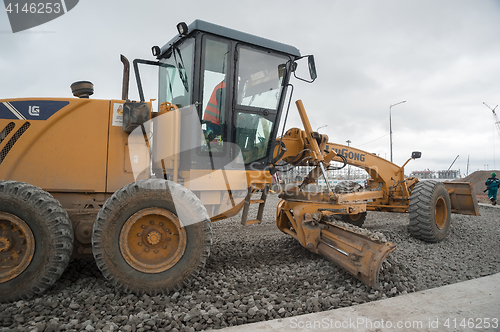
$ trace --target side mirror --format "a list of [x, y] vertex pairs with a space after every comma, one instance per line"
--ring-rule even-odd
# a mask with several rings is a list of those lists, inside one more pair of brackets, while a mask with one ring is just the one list
[[421, 152], [415, 151], [416, 152], [412, 152], [412, 154], [411, 158], [413, 159], [417, 159], [421, 158]]
[[313, 55], [309, 55], [308, 58], [308, 64], [310, 76], [313, 81], [317, 78], [317, 74], [315, 64], [314, 57]]
[[[291, 66], [291, 70], [296, 78], [300, 80], [304, 81], [308, 83], [312, 83], [317, 78], [317, 74], [316, 69], [314, 57], [313, 55], [309, 55], [298, 58], [293, 61]], [[308, 72], [305, 65], [305, 58], [307, 58], [307, 64]], [[301, 66], [299, 66], [299, 62], [304, 64]], [[309, 76], [309, 80], [305, 78]]]

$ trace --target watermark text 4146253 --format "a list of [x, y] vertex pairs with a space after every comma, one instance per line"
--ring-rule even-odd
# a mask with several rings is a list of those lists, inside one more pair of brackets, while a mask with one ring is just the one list
[[79, 0], [52, 0], [48, 1], [26, 0], [4, 0], [5, 9], [8, 16], [13, 33], [14, 33], [32, 28], [48, 22], [65, 14], [76, 6]]

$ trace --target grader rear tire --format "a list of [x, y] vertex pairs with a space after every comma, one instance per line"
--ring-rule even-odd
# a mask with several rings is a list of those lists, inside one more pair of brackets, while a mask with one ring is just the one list
[[92, 238], [93, 254], [99, 269], [111, 284], [127, 293], [156, 295], [178, 290], [185, 284], [189, 284], [204, 266], [210, 252], [211, 240], [211, 226], [208, 214], [201, 202], [193, 193], [184, 187], [173, 182], [159, 179], [149, 179], [132, 183], [119, 190], [108, 199], [99, 213], [94, 225]]
[[355, 226], [361, 227], [364, 223], [366, 219], [367, 215], [367, 212], [362, 212], [364, 213], [361, 213], [353, 215], [342, 215], [342, 221], [349, 223]]
[[55, 283], [68, 265], [73, 248], [73, 234], [72, 225], [67, 214], [58, 201], [53, 198], [50, 194], [35, 186], [25, 183], [13, 181], [0, 181], [0, 302], [10, 302], [28, 298], [41, 293]]
[[451, 222], [451, 206], [448, 193], [444, 185], [436, 181], [428, 180], [417, 183], [410, 198], [409, 208], [410, 220], [409, 230], [412, 236], [423, 241], [434, 243], [442, 241], [448, 234]]

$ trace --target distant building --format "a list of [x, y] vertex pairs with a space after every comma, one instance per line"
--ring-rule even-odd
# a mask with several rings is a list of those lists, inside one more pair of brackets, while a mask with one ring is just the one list
[[419, 179], [432, 179], [436, 178], [435, 171], [428, 170], [425, 170], [421, 171], [413, 171], [410, 175], [411, 177], [415, 177]]
[[444, 170], [438, 171], [428, 170], [425, 170], [421, 171], [414, 171], [409, 175], [412, 177], [416, 177], [419, 179], [435, 179], [440, 180], [453, 179], [460, 178], [460, 170]]
[[439, 171], [437, 172], [438, 176], [438, 179], [455, 179], [460, 177], [460, 170], [442, 170], [444, 171]]

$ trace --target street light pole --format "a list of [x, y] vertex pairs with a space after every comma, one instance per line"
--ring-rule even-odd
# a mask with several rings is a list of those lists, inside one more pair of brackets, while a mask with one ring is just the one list
[[320, 129], [324, 127], [327, 127], [329, 125], [325, 124], [327, 125], [323, 125], [317, 128], [316, 132], [319, 132], [319, 128]]
[[[348, 165], [348, 175], [347, 179], [350, 180], [350, 165]], [[352, 141], [348, 140], [346, 142], [348, 145], [349, 148], [351, 142]]]
[[390, 161], [393, 162], [393, 158], [392, 139], [392, 120], [391, 111], [392, 107], [393, 107], [400, 104], [404, 103], [407, 101], [402, 101], [395, 104], [390, 105]]

